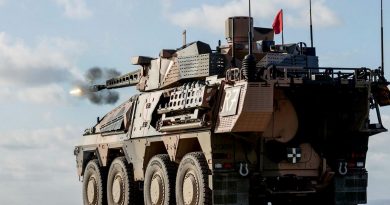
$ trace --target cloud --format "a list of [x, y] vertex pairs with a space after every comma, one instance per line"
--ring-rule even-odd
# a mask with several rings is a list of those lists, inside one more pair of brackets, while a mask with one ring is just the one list
[[0, 33], [0, 95], [1, 101], [17, 100], [21, 101], [39, 103], [49, 103], [58, 102], [64, 98], [66, 91], [59, 85], [62, 83], [68, 83], [71, 81], [81, 79], [82, 76], [79, 71], [74, 62], [84, 49], [84, 45], [82, 43], [61, 38], [46, 38], [40, 39], [36, 46], [32, 46], [26, 45], [22, 40], [10, 38], [4, 32]]
[[92, 11], [88, 9], [86, 4], [85, 0], [56, 0], [59, 5], [63, 7], [65, 11], [64, 11], [66, 16], [73, 19], [84, 19], [92, 16], [93, 15]]
[[[382, 199], [386, 199], [385, 201], [390, 201], [387, 191], [387, 185], [389, 184], [383, 183], [390, 181], [390, 165], [389, 161], [390, 157], [390, 151], [387, 146], [390, 144], [390, 140], [388, 132], [370, 137], [368, 153], [367, 154], [367, 168], [369, 175], [369, 181], [368, 192], [369, 204], [389, 204], [387, 203], [383, 203]], [[390, 128], [390, 115], [383, 112], [382, 118], [384, 126], [388, 129]]]
[[4, 5], [6, 2], [6, 0], [0, 0], [0, 6]]
[[41, 128], [30, 130], [23, 129], [19, 130], [4, 132], [0, 134], [0, 148], [9, 150], [18, 149], [26, 150], [33, 149], [51, 148], [56, 149], [62, 146], [68, 146], [72, 145], [76, 143], [75, 139], [80, 137], [82, 128], [77, 126], [66, 125], [62, 126], [49, 128]]
[[377, 200], [369, 200], [369, 203], [367, 204], [372, 205], [386, 205], [390, 204], [390, 199], [381, 199]]
[[0, 32], [0, 85], [12, 85], [16, 84], [21, 85], [39, 85], [56, 82], [63, 82], [78, 74], [77, 68], [74, 65], [74, 57], [83, 46], [81, 43], [60, 38], [42, 39], [40, 41], [35, 47], [29, 47], [21, 39], [15, 40], [8, 37], [4, 32]]
[[[7, 131], [0, 134], [0, 179], [2, 182], [0, 185], [0, 197], [4, 204], [26, 204], [25, 198], [14, 197], [21, 193], [29, 198], [29, 204], [56, 204], [57, 196], [61, 198], [61, 204], [81, 204], [80, 197], [81, 190], [81, 185], [78, 181], [75, 159], [73, 152], [74, 146], [80, 138], [82, 128], [77, 126], [67, 125], [55, 127], [40, 129]], [[63, 197], [67, 195], [70, 197]], [[60, 192], [62, 196], [59, 196]]]
[[[174, 24], [184, 28], [193, 27], [205, 29], [217, 33], [223, 32], [224, 26], [224, 21], [231, 16], [246, 16], [248, 13], [247, 0], [233, 0], [225, 1], [220, 4], [203, 4], [199, 7], [195, 8], [191, 8], [183, 11], [177, 11], [172, 0], [163, 1], [165, 17]], [[306, 26], [309, 20], [308, 3], [306, 0], [292, 0], [288, 1], [284, 0], [279, 0], [275, 1], [252, 1], [252, 15], [257, 22], [268, 22], [269, 25], [263, 25], [266, 26], [271, 26], [274, 17], [280, 8], [284, 8], [285, 17], [288, 24], [296, 26]], [[313, 3], [313, 21], [316, 25], [316, 27], [330, 27], [340, 25], [340, 20], [337, 16], [326, 4], [324, 0], [315, 0]]]
[[8, 102], [17, 101], [26, 103], [45, 104], [59, 104], [64, 103], [67, 99], [67, 92], [64, 88], [59, 85], [55, 84], [50, 84], [34, 87], [26, 87], [22, 89], [13, 89], [8, 87], [0, 88], [0, 102]]
[[[325, 0], [319, 0], [313, 1], [312, 8], [312, 13], [313, 23], [317, 28], [341, 26], [341, 21], [333, 11], [326, 5]], [[307, 8], [307, 1], [298, 0], [294, 0], [289, 3], [296, 2], [300, 3], [296, 5], [301, 5], [301, 7], [296, 9], [294, 12], [296, 12], [295, 14], [291, 14], [287, 13], [286, 18], [286, 24], [302, 27], [309, 25], [309, 12]]]
[[[2, 164], [2, 168], [0, 172], [0, 180], [38, 180], [37, 176], [48, 175], [45, 177], [52, 177], [52, 175], [47, 173], [74, 171], [75, 166], [68, 166], [69, 163], [73, 163], [73, 159], [74, 157], [72, 153], [74, 146], [80, 138], [81, 134], [81, 127], [66, 125], [63, 126], [43, 129], [27, 130], [22, 130], [3, 132], [0, 136], [0, 154], [1, 152], [0, 163]], [[39, 169], [38, 167], [46, 168], [44, 169]]]

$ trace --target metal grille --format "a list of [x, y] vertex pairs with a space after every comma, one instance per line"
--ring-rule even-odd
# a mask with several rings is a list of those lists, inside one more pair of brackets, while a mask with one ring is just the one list
[[257, 64], [257, 67], [267, 67], [271, 65], [285, 66], [289, 66], [293, 65], [293, 62], [291, 58], [291, 55], [287, 54], [275, 53], [269, 53], [261, 59]]
[[182, 78], [187, 78], [202, 77], [209, 76], [209, 66], [210, 62], [209, 55], [207, 54], [203, 54], [203, 55], [178, 57], [178, 61], [180, 72], [181, 79]]
[[164, 87], [169, 85], [173, 83], [178, 81], [180, 78], [180, 74], [178, 65], [177, 61], [174, 61], [173, 65], [169, 68], [168, 68], [169, 70], [164, 79], [162, 83], [162, 87]]
[[162, 83], [162, 87], [166, 87], [182, 79], [197, 78], [202, 78], [214, 75], [220, 75], [224, 73], [226, 65], [226, 62], [224, 56], [220, 54], [200, 54], [202, 55], [185, 56], [181, 56], [177, 58], [174, 62], [172, 66], [168, 69], [167, 73], [163, 79]]
[[218, 54], [201, 54], [203, 55], [187, 56], [178, 57], [178, 63], [180, 71], [180, 77], [181, 79], [192, 78], [205, 77], [213, 75], [222, 74], [224, 70], [225, 66], [225, 61], [223, 56]]
[[159, 113], [168, 113], [166, 112], [181, 110], [191, 108], [202, 107], [209, 106], [207, 105], [209, 104], [205, 103], [205, 97], [207, 96], [206, 91], [207, 86], [200, 83], [201, 82], [194, 83], [189, 83], [185, 84], [177, 90], [171, 93], [169, 98], [169, 102], [164, 105], [160, 108], [158, 110]]
[[[273, 98], [270, 97], [273, 96], [273, 87], [270, 85], [265, 86], [257, 83], [249, 83], [248, 86], [247, 96], [251, 96], [251, 100], [249, 100], [245, 102], [245, 106], [243, 107], [243, 111], [250, 112], [273, 112]], [[261, 94], [260, 96], [258, 93], [259, 91]]]
[[318, 63], [318, 57], [316, 56], [311, 56], [295, 55], [279, 53], [269, 53], [263, 57], [257, 64], [257, 67], [267, 67], [271, 65], [280, 66], [289, 66], [308, 67], [315, 68], [319, 66]]

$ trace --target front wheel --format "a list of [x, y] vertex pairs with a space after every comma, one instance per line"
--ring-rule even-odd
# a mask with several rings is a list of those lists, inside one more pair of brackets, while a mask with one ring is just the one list
[[199, 152], [193, 152], [185, 155], [181, 161], [178, 170], [176, 180], [176, 198], [177, 204], [182, 205], [206, 205], [211, 204], [211, 191], [208, 184], [208, 175], [209, 171], [207, 162], [203, 153]]
[[112, 163], [108, 174], [107, 187], [107, 195], [108, 205], [136, 205], [136, 195], [135, 197], [136, 188], [133, 176], [133, 171], [130, 165], [126, 161], [125, 157], [117, 157]]
[[89, 161], [86, 167], [83, 180], [83, 201], [84, 205], [106, 205], [106, 200], [105, 187], [106, 183], [105, 177], [106, 179], [106, 174], [105, 170], [101, 167], [100, 168], [99, 163], [97, 159], [96, 159]]

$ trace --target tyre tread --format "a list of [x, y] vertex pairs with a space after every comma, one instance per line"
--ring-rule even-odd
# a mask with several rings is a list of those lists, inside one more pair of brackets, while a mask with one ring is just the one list
[[[134, 181], [133, 168], [131, 164], [129, 164], [124, 156], [122, 156], [114, 159], [113, 163], [117, 161], [124, 169], [126, 173], [125, 174], [127, 179], [126, 180], [128, 183], [129, 188], [127, 193], [124, 194], [128, 196], [128, 204], [125, 205], [133, 205], [138, 204], [138, 195], [140, 195], [136, 193], [136, 184]], [[107, 188], [108, 189], [108, 185]], [[108, 194], [108, 190], [107, 191]]]
[[[107, 204], [106, 191], [107, 175], [107, 171], [105, 167], [101, 167], [99, 163], [98, 159], [93, 159], [89, 161], [85, 169], [85, 173], [89, 171], [89, 167], [92, 166], [95, 168], [96, 174], [99, 179], [98, 185], [98, 189], [101, 190], [102, 194], [99, 197], [98, 202], [97, 200], [97, 205], [105, 205]], [[83, 200], [85, 205], [86, 200], [87, 202], [86, 195], [86, 187], [84, 187], [86, 185], [83, 185], [83, 194], [84, 199]], [[87, 182], [82, 182], [85, 183]]]
[[209, 168], [205, 157], [203, 152], [193, 152], [188, 154], [195, 158], [201, 169], [202, 176], [205, 189], [204, 190], [204, 204], [207, 205], [212, 204], [211, 193], [208, 182]]
[[[183, 158], [181, 163], [179, 166], [179, 172], [182, 165], [182, 162], [184, 162], [188, 159], [191, 159], [195, 164], [196, 169], [198, 169], [201, 178], [199, 180], [201, 184], [199, 186], [203, 187], [202, 192], [203, 198], [199, 198], [199, 203], [206, 205], [211, 205], [212, 203], [212, 198], [211, 189], [209, 188], [208, 179], [209, 173], [210, 173], [206, 158], [205, 159], [204, 153], [200, 152], [191, 152], [186, 154]], [[178, 171], [178, 176], [180, 175]]]
[[151, 158], [151, 159], [148, 164], [148, 168], [149, 166], [149, 164], [155, 160], [158, 160], [163, 167], [163, 170], [166, 170], [169, 182], [168, 185], [167, 193], [169, 197], [169, 204], [173, 204], [172, 205], [176, 204], [175, 195], [175, 186], [176, 172], [177, 168], [175, 164], [170, 159], [169, 155], [167, 154], [158, 154]]

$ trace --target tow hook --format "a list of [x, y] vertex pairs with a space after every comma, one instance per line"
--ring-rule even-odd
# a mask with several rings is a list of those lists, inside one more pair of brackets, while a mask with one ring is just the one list
[[339, 168], [338, 170], [340, 175], [344, 175], [343, 176], [347, 174], [348, 171], [347, 166], [347, 162], [340, 162], [339, 164]]
[[248, 176], [249, 172], [248, 165], [248, 163], [240, 163], [240, 165], [239, 174], [244, 177]]

